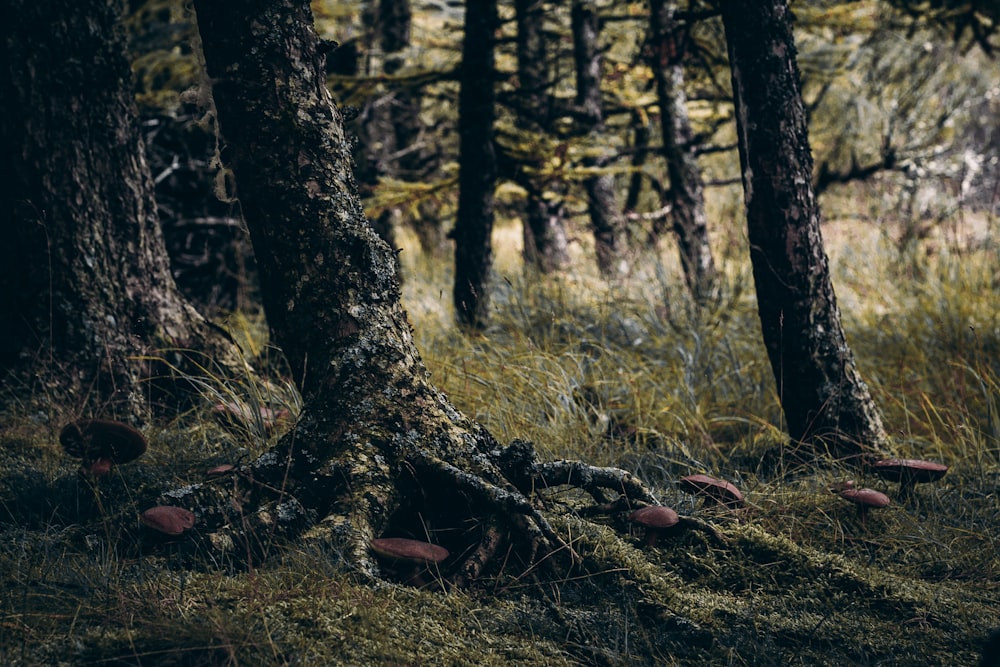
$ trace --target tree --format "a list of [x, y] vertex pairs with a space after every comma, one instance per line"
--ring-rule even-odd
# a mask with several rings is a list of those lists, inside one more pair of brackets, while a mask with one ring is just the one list
[[601, 94], [601, 55], [598, 47], [599, 17], [589, 2], [573, 1], [571, 12], [577, 90], [576, 99], [577, 111], [585, 131], [595, 140], [591, 152], [583, 161], [583, 166], [596, 172], [584, 180], [595, 245], [598, 266], [603, 276], [614, 277], [627, 273], [625, 222], [617, 201], [614, 174], [601, 173], [615, 156], [611, 153], [597, 148], [605, 142], [599, 136], [604, 127]]
[[679, 248], [682, 268], [688, 289], [697, 301], [702, 302], [712, 297], [716, 287], [717, 277], [709, 239], [702, 181], [694, 150], [694, 139], [686, 108], [687, 98], [684, 89], [684, 36], [675, 18], [676, 6], [671, 0], [652, 0], [650, 8], [650, 33], [652, 69], [655, 78], [661, 118], [662, 153], [666, 161], [670, 184], [667, 196]]
[[170, 272], [137, 122], [119, 4], [95, 0], [27, 2], [16, 0], [5, 5], [0, 86], [6, 109], [0, 121], [0, 141], [5, 157], [0, 173], [4, 187], [0, 196], [0, 225], [8, 234], [0, 252], [0, 368], [42, 378], [48, 399], [71, 409], [93, 411], [142, 422], [148, 415], [150, 397], [144, 383], [167, 368], [145, 360], [162, 355], [178, 368], [193, 372], [187, 349], [202, 363], [208, 358], [234, 370], [242, 367], [234, 345], [207, 322], [180, 296]]
[[[543, 166], [548, 155], [533, 156], [531, 167], [519, 163], [513, 168], [514, 178], [526, 191], [526, 219], [523, 233], [525, 263], [545, 273], [564, 268], [569, 261], [567, 236], [564, 224], [564, 180], [557, 176], [545, 176]], [[547, 42], [544, 32], [545, 7], [543, 0], [515, 0], [517, 34], [518, 118], [531, 133], [532, 144], [545, 145], [541, 133], [551, 131], [551, 116], [554, 102], [550, 93], [551, 82], [549, 74]]]
[[788, 5], [784, 0], [764, 0], [748, 4], [729, 0], [721, 4], [730, 61], [751, 257], [763, 334], [791, 438], [808, 445], [812, 454], [825, 448], [837, 457], [853, 458], [883, 448], [887, 439], [880, 415], [858, 371], [843, 330], [820, 233], [820, 209], [811, 183], [813, 170]]
[[483, 427], [459, 413], [429, 381], [401, 305], [392, 252], [367, 223], [358, 198], [342, 118], [326, 90], [309, 4], [304, 0], [254, 0], [235, 5], [219, 0], [196, 0], [195, 7], [220, 130], [224, 139], [223, 159], [231, 166], [260, 267], [262, 295], [275, 342], [285, 351], [303, 395], [303, 411], [294, 429], [235, 478], [235, 489], [203, 483], [165, 494], [167, 500], [196, 508], [204, 525], [212, 529], [211, 543], [237, 557], [245, 550], [259, 556], [272, 535], [294, 537], [308, 531], [365, 573], [378, 572], [367, 547], [372, 538], [385, 535], [434, 539], [458, 556], [448, 573], [458, 582], [470, 581], [511, 554], [527, 567], [545, 554], [572, 553], [527, 496], [536, 488], [570, 483], [583, 486], [603, 501], [602, 486], [650, 503], [652, 496], [626, 472], [566, 463], [538, 463], [528, 442], [501, 447]]
[[460, 325], [473, 329], [483, 328], [488, 320], [489, 306], [489, 279], [492, 268], [492, 249], [491, 238], [494, 214], [494, 192], [498, 175], [494, 144], [495, 93], [493, 83], [495, 69], [494, 36], [498, 23], [496, 0], [468, 3], [466, 8], [459, 96], [459, 202], [456, 222], [453, 234], [456, 246], [453, 300], [457, 319]]

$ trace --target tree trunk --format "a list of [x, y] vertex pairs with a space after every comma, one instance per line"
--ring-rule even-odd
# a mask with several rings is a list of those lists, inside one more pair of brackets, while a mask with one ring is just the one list
[[462, 62], [460, 74], [459, 117], [460, 152], [459, 159], [459, 202], [454, 237], [456, 243], [453, 300], [458, 324], [473, 329], [484, 329], [489, 317], [489, 285], [492, 268], [492, 249], [491, 238], [494, 215], [494, 194], [497, 176], [497, 165], [493, 142], [493, 128], [495, 111], [494, 72], [494, 34], [498, 26], [496, 0], [469, 2], [466, 7]]
[[[409, 91], [400, 87], [391, 91], [380, 86], [368, 97], [361, 115], [361, 148], [355, 175], [367, 191], [374, 191], [378, 186], [379, 180], [386, 176], [399, 176], [400, 160], [394, 156], [414, 138], [417, 118]], [[411, 13], [408, 0], [380, 0], [367, 6], [364, 13], [371, 32], [366, 40], [369, 66], [365, 75], [373, 78], [393, 74], [402, 67], [404, 60], [400, 52], [409, 45]], [[377, 234], [399, 253], [395, 235], [395, 222], [399, 217], [399, 209], [389, 209], [381, 211], [371, 222]], [[371, 52], [381, 49], [382, 58], [371, 57]], [[397, 256], [397, 272], [401, 268]]]
[[852, 458], [884, 447], [887, 438], [879, 413], [857, 369], [843, 330], [820, 234], [820, 210], [811, 183], [813, 169], [787, 2], [781, 0], [747, 3], [728, 0], [721, 5], [729, 51], [752, 262], [763, 334], [791, 437], [810, 446], [810, 456], [826, 451], [838, 457]]
[[[513, 558], [526, 566], [538, 556], [566, 546], [525, 496], [552, 468], [535, 462], [530, 446], [520, 442], [503, 449], [481, 426], [461, 415], [429, 382], [403, 309], [391, 250], [371, 231], [360, 205], [350, 165], [350, 142], [344, 135], [341, 116], [326, 91], [307, 0], [250, 0], [237, 5], [219, 0], [196, 0], [195, 7], [227, 161], [234, 171], [239, 196], [261, 269], [262, 291], [274, 338], [291, 362], [304, 396], [303, 411], [294, 429], [226, 486], [201, 484], [165, 494], [165, 500], [195, 508], [213, 546], [232, 555], [263, 555], [272, 536], [292, 537], [307, 531], [364, 573], [378, 572], [367, 545], [377, 535], [432, 539], [456, 555], [443, 569], [454, 581], [468, 581], [505, 556], [508, 545]], [[636, 498], [649, 494], [622, 472], [614, 482]], [[557, 485], [576, 479], [563, 467]]]
[[102, 0], [46, 0], [35, 2], [11, 0], [4, 11], [4, 61], [0, 67], [0, 93], [6, 106], [0, 125], [3, 156], [0, 225], [8, 233], [0, 251], [0, 366], [45, 378], [46, 399], [69, 410], [94, 412], [139, 422], [147, 419], [151, 397], [143, 382], [167, 367], [139, 360], [160, 356], [181, 370], [192, 370], [184, 354], [166, 350], [192, 350], [231, 368], [241, 367], [234, 345], [207, 324], [179, 294], [170, 272], [137, 122], [124, 34], [118, 26], [122, 6]]
[[716, 289], [716, 272], [709, 239], [701, 175], [693, 150], [693, 135], [688, 117], [684, 87], [683, 46], [679, 27], [674, 18], [676, 7], [671, 0], [651, 0], [650, 18], [654, 61], [651, 65], [655, 77], [661, 116], [663, 154], [666, 161], [670, 183], [668, 194], [679, 249], [682, 268], [688, 288], [696, 301], [702, 302], [711, 299]]
[[[524, 123], [522, 131], [542, 134], [550, 129], [551, 104], [550, 82], [544, 26], [545, 6], [543, 0], [515, 0], [517, 40], [519, 119]], [[527, 191], [524, 231], [524, 258], [527, 265], [547, 273], [565, 268], [569, 262], [568, 243], [564, 222], [564, 184], [561, 179], [543, 178], [524, 169], [524, 165], [516, 165], [514, 178]], [[536, 163], [545, 159], [540, 157]]]
[[[601, 58], [598, 46], [599, 24], [598, 15], [588, 2], [574, 1], [571, 12], [577, 89], [576, 103], [583, 122], [596, 147], [604, 143], [600, 135], [603, 131], [603, 113], [601, 99]], [[614, 277], [627, 274], [625, 222], [617, 201], [614, 175], [605, 173], [588, 177], [584, 182], [595, 243], [598, 267], [603, 276]], [[589, 155], [582, 161], [585, 167], [597, 170], [605, 168], [615, 156], [606, 150], [604, 155]]]

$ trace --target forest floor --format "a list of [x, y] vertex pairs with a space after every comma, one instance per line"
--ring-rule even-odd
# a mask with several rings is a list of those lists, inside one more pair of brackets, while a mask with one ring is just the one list
[[[136, 519], [161, 490], [203, 479], [208, 467], [252, 458], [277, 437], [260, 422], [220, 425], [210, 405], [224, 400], [297, 408], [294, 392], [201, 380], [209, 402], [147, 432], [151, 447], [142, 460], [116, 468], [94, 491], [59, 448], [58, 432], [78, 408], [23, 400], [24, 388], [6, 388], [0, 418], [0, 664], [15, 665], [975, 665], [986, 637], [1000, 622], [1000, 288], [995, 222], [976, 220], [974, 232], [899, 247], [895, 234], [856, 222], [828, 224], [828, 248], [850, 342], [892, 434], [897, 455], [941, 461], [951, 467], [944, 479], [901, 500], [895, 485], [831, 461], [807, 468], [792, 462], [756, 318], [752, 281], [737, 240], [719, 253], [727, 277], [719, 306], [698, 312], [687, 301], [671, 259], [649, 266], [629, 281], [611, 286], [597, 279], [583, 257], [573, 273], [543, 281], [520, 272], [516, 228], [497, 229], [497, 283], [492, 326], [480, 337], [463, 337], [451, 325], [448, 264], [404, 250], [405, 300], [432, 378], [460, 408], [486, 425], [501, 440], [530, 439], [544, 459], [570, 458], [626, 468], [648, 483], [664, 504], [716, 526], [724, 541], [699, 531], [680, 531], [647, 548], [618, 517], [583, 518], [577, 495], [549, 491], [544, 512], [583, 558], [580, 568], [562, 572], [509, 570], [468, 590], [424, 590], [389, 582], [373, 585], [339, 569], [337, 556], [310, 542], [273, 546], [271, 559], [248, 571], [210, 563], [188, 568], [172, 543], [150, 543]], [[692, 473], [708, 473], [735, 483], [747, 497], [747, 508], [734, 512], [707, 509], [676, 487], [677, 478]], [[891, 495], [893, 504], [863, 517], [827, 488], [848, 478]], [[258, 318], [234, 315], [228, 323], [249, 350], [267, 356]]]

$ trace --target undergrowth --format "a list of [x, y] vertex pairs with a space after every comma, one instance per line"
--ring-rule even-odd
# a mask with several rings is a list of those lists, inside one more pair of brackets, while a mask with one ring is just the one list
[[[832, 233], [829, 250], [850, 344], [887, 423], [898, 455], [939, 460], [952, 468], [939, 484], [919, 486], [910, 500], [899, 500], [894, 485], [830, 462], [811, 469], [787, 462], [780, 404], [760, 337], [750, 271], [743, 261], [726, 260], [720, 302], [700, 312], [689, 302], [671, 262], [644, 260], [630, 279], [612, 285], [600, 280], [584, 256], [568, 275], [546, 277], [522, 275], [514, 228], [497, 229], [497, 284], [490, 327], [480, 336], [461, 336], [451, 324], [448, 263], [404, 251], [405, 302], [434, 383], [502, 440], [529, 438], [546, 459], [570, 458], [627, 468], [651, 485], [664, 503], [714, 523], [727, 539], [723, 546], [694, 531], [680, 533], [645, 551], [618, 516], [583, 521], [574, 494], [549, 494], [546, 507], [552, 521], [584, 558], [583, 569], [534, 577], [510, 570], [470, 590], [442, 593], [361, 581], [339, 567], [340, 557], [308, 542], [275, 546], [267, 563], [246, 571], [222, 563], [191, 569], [176, 545], [154, 542], [138, 528], [137, 516], [163, 489], [201, 480], [212, 465], [243, 460], [264, 451], [300, 408], [288, 384], [244, 385], [212, 375], [194, 378], [206, 403], [149, 432], [151, 451], [140, 461], [117, 468], [95, 488], [58, 449], [57, 431], [74, 406], [54, 406], [42, 415], [5, 398], [0, 442], [0, 660], [3, 664], [212, 665], [384, 664], [887, 665], [973, 665], [985, 635], [1000, 622], [1000, 278], [995, 244], [898, 250], [886, 234], [853, 229], [849, 243]], [[675, 487], [676, 478], [696, 471], [726, 478], [742, 488], [749, 506], [735, 514], [708, 510]], [[826, 486], [850, 478], [890, 494], [894, 505], [861, 518]], [[277, 366], [258, 318], [235, 314], [227, 326], [262, 368]], [[263, 408], [288, 413], [273, 421]]]

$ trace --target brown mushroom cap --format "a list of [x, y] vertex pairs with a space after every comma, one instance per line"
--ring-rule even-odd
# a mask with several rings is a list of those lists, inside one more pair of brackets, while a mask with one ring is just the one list
[[702, 474], [695, 474], [680, 478], [678, 483], [682, 489], [697, 496], [703, 496], [721, 505], [738, 506], [743, 504], [743, 495], [736, 486], [726, 481], [718, 479]]
[[868, 488], [856, 488], [850, 487], [842, 490], [838, 495], [848, 501], [854, 503], [862, 508], [882, 508], [887, 507], [890, 503], [890, 499], [884, 494], [876, 490]]
[[670, 528], [677, 525], [680, 519], [677, 513], [672, 509], [667, 507], [651, 505], [634, 511], [627, 518], [629, 522], [649, 528], [656, 529], [663, 529]]
[[370, 541], [369, 545], [375, 553], [389, 560], [410, 562], [428, 565], [442, 563], [449, 555], [448, 550], [443, 547], [426, 542], [405, 538], [378, 538]]
[[948, 470], [948, 466], [930, 461], [914, 459], [893, 459], [879, 460], [872, 464], [874, 473], [885, 479], [903, 484], [909, 484], [924, 483], [936, 481], [943, 477]]
[[186, 509], [173, 506], [155, 506], [141, 513], [140, 518], [141, 522], [151, 529], [169, 536], [179, 536], [194, 526], [195, 520], [194, 514]]
[[67, 424], [60, 433], [59, 440], [64, 450], [70, 455], [83, 460], [85, 467], [101, 459], [107, 459], [116, 464], [122, 464], [136, 459], [146, 451], [147, 445], [145, 437], [137, 430], [127, 424], [115, 421], [98, 419], [82, 419]]

